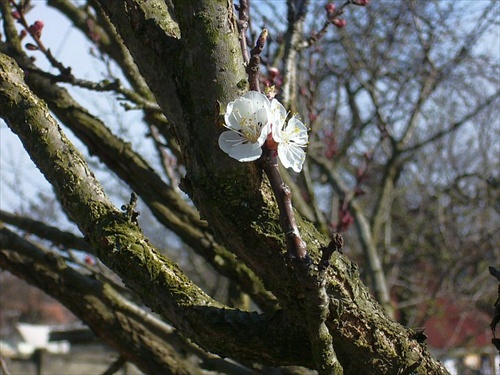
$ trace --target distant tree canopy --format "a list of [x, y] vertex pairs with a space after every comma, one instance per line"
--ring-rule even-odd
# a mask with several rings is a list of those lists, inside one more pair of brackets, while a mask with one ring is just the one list
[[[81, 4], [60, 0], [47, 0], [47, 5], [60, 12], [87, 38], [97, 61], [120, 70], [120, 80], [111, 74], [96, 83], [79, 77], [45, 45], [43, 20], [28, 22], [38, 11], [27, 1], [0, 0], [3, 30], [0, 43], [0, 116], [19, 138], [30, 157], [52, 187], [63, 213], [79, 228], [79, 235], [55, 226], [42, 208], [48, 199], [32, 197], [29, 213], [0, 212], [0, 266], [60, 301], [128, 361], [150, 374], [200, 374], [207, 370], [238, 374], [279, 373], [361, 374], [370, 369], [370, 374], [446, 374], [444, 367], [433, 358], [416, 330], [432, 312], [431, 304], [438, 296], [467, 304], [471, 308], [485, 308], [495, 293], [487, 288], [487, 267], [498, 260], [499, 236], [498, 112], [499, 98], [498, 51], [490, 50], [500, 6], [495, 2], [426, 1], [321, 3], [304, 0], [238, 2], [215, 0], [115, 1], [93, 0]], [[284, 157], [277, 140], [297, 151], [297, 135], [276, 136], [276, 110], [265, 113], [274, 119], [256, 150], [263, 155], [252, 162], [239, 162], [221, 150], [219, 138], [227, 130], [228, 114], [248, 91], [258, 91], [283, 104], [286, 116], [309, 127], [306, 158], [299, 174], [279, 166]], [[142, 121], [119, 126], [120, 119], [106, 122], [74, 97], [73, 87], [88, 89], [92, 96], [111, 95], [124, 109], [141, 114]], [[250, 135], [236, 128], [238, 142], [247, 147]], [[81, 151], [65, 136], [70, 131], [82, 143]], [[43, 71], [36, 62], [46, 57], [53, 69]], [[124, 202], [119, 208], [110, 200], [117, 197]], [[96, 176], [109, 176], [101, 183]]]

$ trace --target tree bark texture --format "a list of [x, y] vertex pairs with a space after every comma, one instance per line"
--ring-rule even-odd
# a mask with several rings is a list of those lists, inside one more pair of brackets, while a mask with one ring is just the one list
[[[313, 367], [314, 347], [309, 342], [308, 328], [303, 315], [312, 299], [303, 294], [309, 287], [294, 263], [286, 255], [286, 247], [279, 223], [279, 213], [269, 182], [255, 163], [239, 163], [229, 158], [218, 148], [217, 139], [223, 128], [219, 117], [227, 104], [248, 88], [240, 49], [236, 21], [231, 2], [222, 0], [174, 1], [175, 14], [161, 1], [96, 1], [118, 32], [174, 131], [181, 148], [187, 171], [182, 187], [190, 196], [222, 247], [237, 256], [277, 299], [282, 309], [278, 312], [258, 314], [229, 308], [209, 297], [186, 277], [176, 264], [160, 254], [149, 242], [132, 219], [112, 205], [84, 160], [66, 137], [44, 103], [24, 81], [23, 73], [11, 58], [0, 54], [0, 115], [20, 138], [31, 158], [54, 188], [57, 196], [68, 215], [78, 226], [99, 258], [122, 278], [125, 284], [140, 296], [146, 305], [205, 350], [249, 364], [255, 362], [272, 366], [295, 365]], [[446, 370], [430, 356], [424, 344], [417, 342], [412, 332], [391, 320], [360, 281], [355, 264], [340, 253], [335, 253], [325, 276], [324, 289], [329, 308], [321, 329], [331, 334], [333, 348], [345, 374], [361, 374], [370, 369], [370, 374], [445, 374]], [[313, 226], [297, 216], [298, 225], [312, 260], [318, 264], [327, 241]], [[11, 247], [1, 253], [2, 266], [22, 267], [22, 254]], [[185, 220], [193, 229], [204, 230], [204, 223], [193, 215]], [[90, 311], [83, 319], [97, 331], [104, 320], [94, 321]], [[50, 290], [61, 288], [60, 300], [70, 304], [63, 294], [67, 289], [54, 283]], [[168, 201], [168, 190], [163, 190], [152, 200]], [[74, 298], [72, 309], [77, 310], [84, 301]], [[154, 365], [143, 364], [144, 371], [155, 373]], [[176, 215], [166, 214], [174, 225]], [[126, 175], [127, 167], [116, 166]], [[133, 165], [140, 165], [141, 161], [133, 160]], [[134, 188], [141, 189], [139, 180]], [[191, 212], [183, 206], [181, 212]], [[33, 278], [32, 284], [42, 284]]]

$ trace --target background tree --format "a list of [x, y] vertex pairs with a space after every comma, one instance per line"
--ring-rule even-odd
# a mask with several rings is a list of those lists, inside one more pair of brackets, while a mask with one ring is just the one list
[[[427, 315], [421, 312], [433, 310], [421, 307], [435, 303], [429, 294], [480, 305], [492, 297], [479, 284], [488, 282], [487, 265], [498, 259], [498, 204], [498, 188], [491, 184], [498, 174], [499, 155], [497, 138], [500, 129], [497, 118], [499, 57], [487, 40], [498, 34], [498, 26], [494, 20], [499, 10], [497, 3], [450, 2], [432, 1], [421, 4], [406, 2], [373, 4], [363, 13], [349, 20], [349, 27], [323, 37], [320, 42], [298, 55], [288, 54], [283, 60], [296, 59], [295, 78], [283, 77], [283, 93], [301, 113], [308, 113], [312, 130], [308, 166], [297, 183], [309, 205], [295, 205], [319, 228], [347, 229], [354, 223], [358, 245], [351, 248], [362, 268], [362, 277], [388, 313], [398, 312], [405, 323], [420, 325]], [[318, 4], [312, 8], [313, 22], [297, 15], [292, 17], [305, 25], [278, 28], [270, 33], [285, 38], [296, 30], [306, 28], [310, 39], [298, 46], [306, 48], [322, 34], [324, 8]], [[281, 63], [280, 48], [275, 46], [268, 65], [278, 67], [284, 72], [290, 63]], [[470, 247], [473, 242], [484, 250], [479, 251]]]
[[[394, 322], [395, 310], [402, 313], [403, 322], [414, 325], [421, 317], [423, 296], [458, 290], [477, 295], [482, 270], [494, 257], [498, 194], [493, 137], [498, 131], [494, 109], [498, 101], [498, 63], [481, 45], [492, 30], [498, 3], [476, 8], [456, 2], [389, 2], [362, 8], [339, 4], [335, 7], [288, 0], [286, 23], [280, 9], [258, 3], [251, 8], [256, 19], [250, 19], [248, 3], [241, 1], [236, 12], [228, 1], [187, 1], [89, 1], [83, 8], [66, 1], [46, 1], [64, 14], [94, 43], [102, 57], [118, 65], [126, 81], [89, 82], [78, 78], [43, 45], [43, 23], [25, 21], [30, 2], [0, 1], [5, 35], [0, 46], [0, 113], [51, 185], [65, 213], [78, 226], [83, 238], [42, 222], [2, 212], [0, 266], [57, 298], [106, 342], [147, 373], [197, 373], [210, 366], [228, 373], [246, 372], [245, 367], [219, 359], [210, 352], [265, 372], [264, 366], [301, 366], [325, 373], [362, 373], [369, 367], [374, 374], [445, 373], [412, 331]], [[274, 84], [278, 97], [287, 107], [304, 115], [311, 129], [307, 160], [301, 175], [280, 171], [293, 194], [297, 222], [309, 256], [298, 258], [280, 226], [280, 207], [287, 207], [286, 200], [275, 191], [276, 175], [266, 163], [237, 163], [220, 150], [217, 144], [225, 106], [250, 88], [243, 61], [248, 29], [251, 35], [247, 45], [253, 46], [263, 24], [271, 32], [261, 55], [266, 75], [260, 84]], [[203, 277], [190, 278], [142, 234], [150, 224], [135, 213], [135, 195], [120, 210], [110, 200], [88, 164], [58, 124], [71, 131], [102, 164], [138, 195], [159, 224], [176, 234], [182, 243], [231, 283], [226, 302], [201, 289]], [[135, 148], [133, 136], [118, 138], [119, 126], [105, 123], [73, 98], [64, 83], [100, 92], [111, 92], [128, 107], [140, 111], [157, 153], [156, 170]], [[329, 242], [324, 236], [349, 229], [353, 223], [357, 231], [346, 236], [346, 255], [335, 252], [326, 268], [328, 251], [340, 248], [340, 240]], [[25, 49], [44, 53], [58, 73], [39, 70]], [[363, 277], [381, 305], [377, 304], [361, 281], [351, 257], [360, 262]], [[97, 265], [86, 264], [74, 251], [81, 251], [100, 259]], [[174, 237], [167, 234], [165, 248], [176, 246]], [[202, 361], [192, 362], [184, 353], [195, 353]], [[480, 262], [472, 246], [485, 249]], [[248, 295], [256, 307], [250, 309], [243, 296]], [[37, 239], [22, 238], [21, 232], [31, 232]], [[101, 269], [101, 262], [123, 280]]]

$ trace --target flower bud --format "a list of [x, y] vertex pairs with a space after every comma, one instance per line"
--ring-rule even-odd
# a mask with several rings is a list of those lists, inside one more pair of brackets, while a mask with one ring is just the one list
[[268, 70], [268, 74], [272, 79], [278, 76], [280, 73], [279, 69], [275, 67], [269, 67]]
[[38, 20], [34, 22], [29, 28], [30, 33], [36, 37], [39, 38], [41, 37], [41, 33], [44, 26], [44, 24], [42, 21]]
[[328, 3], [325, 5], [325, 9], [327, 13], [328, 18], [329, 17], [334, 14], [334, 13], [336, 9], [335, 5], [332, 3]]
[[351, 0], [350, 2], [354, 5], [362, 6], [366, 6], [369, 2], [369, 0]]
[[337, 28], [341, 28], [345, 26], [346, 26], [347, 23], [345, 19], [340, 19], [336, 18], [331, 21]]

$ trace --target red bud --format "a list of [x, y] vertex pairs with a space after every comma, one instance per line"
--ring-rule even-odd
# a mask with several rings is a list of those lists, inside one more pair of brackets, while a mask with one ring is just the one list
[[334, 4], [332, 3], [328, 3], [325, 5], [325, 9], [326, 11], [328, 16], [332, 15], [335, 11], [336, 8]]
[[38, 20], [37, 19], [29, 28], [30, 33], [38, 38], [42, 37], [41, 36], [41, 33], [44, 26], [44, 24], [42, 21]]
[[331, 21], [337, 28], [341, 28], [347, 25], [347, 23], [345, 19], [340, 19], [336, 18]]

